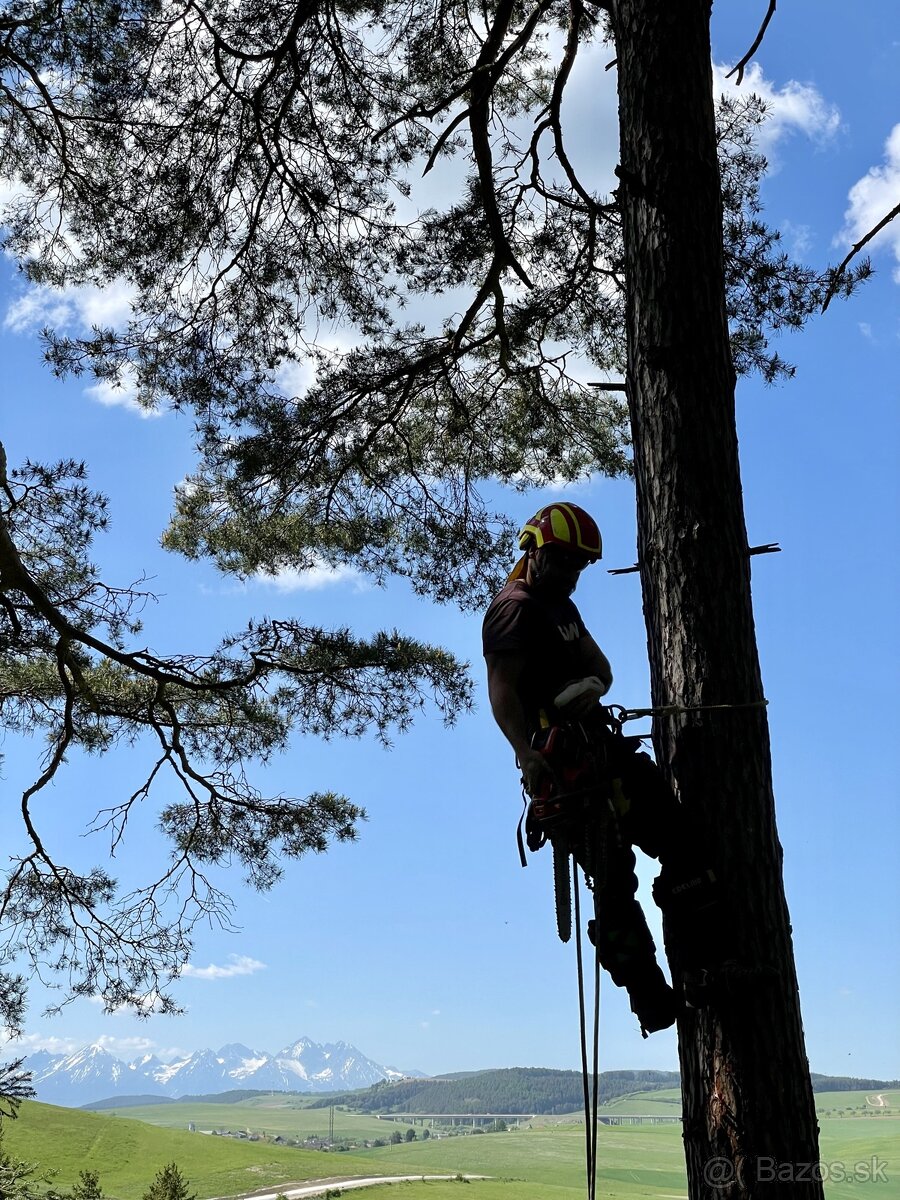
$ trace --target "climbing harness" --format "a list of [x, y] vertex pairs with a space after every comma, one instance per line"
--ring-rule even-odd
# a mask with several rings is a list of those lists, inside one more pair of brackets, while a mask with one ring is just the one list
[[[589, 817], [595, 822], [606, 815], [598, 812], [599, 808], [612, 810], [609, 782], [610, 769], [609, 738], [621, 734], [620, 722], [611, 711], [597, 706], [602, 718], [590, 725], [586, 722], [575, 722], [542, 728], [534, 736], [531, 744], [545, 756], [552, 771], [540, 793], [530, 799], [523, 787], [523, 810], [517, 828], [517, 841], [522, 867], [527, 865], [525, 846], [534, 853], [550, 839], [571, 840], [583, 830]], [[622, 749], [636, 749], [640, 740], [622, 738]]]

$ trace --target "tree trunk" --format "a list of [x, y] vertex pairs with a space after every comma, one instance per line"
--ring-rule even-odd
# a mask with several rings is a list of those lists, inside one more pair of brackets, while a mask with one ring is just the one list
[[[734, 407], [735, 377], [729, 349], [723, 272], [722, 216], [712, 93], [708, 0], [612, 0], [611, 13], [618, 57], [621, 157], [619, 194], [623, 216], [627, 288], [628, 382], [637, 487], [638, 543], [654, 705], [752, 705], [763, 697], [751, 604], [748, 544], [744, 522]], [[764, 708], [751, 706], [659, 719], [654, 730], [657, 756], [685, 808], [705, 831], [712, 862], [726, 894], [731, 932], [725, 953], [745, 965], [776, 968], [775, 978], [742, 988], [742, 997], [689, 1013], [678, 1021], [689, 1197], [823, 1196], [818, 1176], [817, 1124], [803, 1036], [774, 809], [767, 719]], [[679, 979], [678, 947], [666, 941], [675, 974]]]

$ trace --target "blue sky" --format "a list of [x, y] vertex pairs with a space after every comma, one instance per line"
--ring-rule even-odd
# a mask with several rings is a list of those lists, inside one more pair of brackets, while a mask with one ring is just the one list
[[[24, 292], [7, 267], [2, 277], [3, 434], [11, 462], [71, 456], [88, 461], [92, 483], [111, 497], [112, 528], [95, 550], [109, 580], [125, 583], [147, 571], [162, 599], [146, 613], [147, 639], [160, 650], [201, 649], [258, 612], [368, 631], [387, 626], [445, 644], [474, 666], [479, 708], [449, 731], [430, 713], [388, 753], [369, 740], [323, 745], [301, 736], [265, 774], [274, 786], [302, 794], [325, 786], [345, 791], [370, 811], [359, 842], [288, 867], [284, 881], [265, 897], [240, 888], [237, 875], [221, 878], [235, 891], [237, 934], [200, 929], [192, 964], [175, 989], [187, 1015], [142, 1021], [79, 1001], [52, 1020], [40, 1017], [46, 995], [35, 986], [23, 1047], [64, 1049], [99, 1040], [124, 1057], [150, 1049], [166, 1053], [238, 1041], [273, 1051], [304, 1034], [318, 1041], [345, 1039], [382, 1063], [434, 1072], [512, 1065], [578, 1066], [574, 952], [556, 941], [547, 854], [520, 869], [514, 841], [521, 801], [510, 753], [489, 715], [480, 660], [480, 619], [418, 600], [402, 582], [380, 590], [351, 575], [317, 575], [242, 586], [158, 549], [174, 486], [192, 467], [191, 426], [173, 415], [148, 419], [80, 382], [57, 383], [42, 366], [34, 326], [50, 303], [72, 323], [121, 310], [122, 293], [50, 298]], [[747, 521], [752, 543], [778, 541], [784, 552], [753, 560], [754, 603], [773, 742], [776, 795], [809, 1056], [814, 1071], [900, 1077], [897, 847], [898, 601], [897, 371], [900, 354], [900, 221], [871, 247], [877, 274], [853, 302], [837, 304], [780, 348], [799, 367], [795, 381], [769, 389], [753, 378], [739, 383], [738, 407]], [[848, 244], [900, 199], [900, 35], [891, 4], [874, 0], [847, 19], [845, 5], [802, 1], [778, 11], [746, 82], [772, 98], [774, 116], [765, 135], [773, 169], [763, 191], [768, 217], [812, 263], [838, 262]], [[566, 494], [594, 512], [604, 532], [605, 563], [586, 574], [575, 598], [617, 675], [611, 700], [635, 707], [648, 702], [646, 649], [637, 576], [605, 573], [635, 558], [634, 499], [630, 483], [597, 479]], [[100, 760], [73, 759], [40, 804], [57, 846], [88, 862], [105, 857], [103, 840], [77, 841], [86, 819], [134, 780], [144, 762], [141, 747]], [[574, 151], [605, 177], [614, 158], [614, 83], [602, 51], [585, 61], [570, 101]], [[622, 993], [607, 984], [603, 995], [602, 1067], [676, 1067], [675, 1039], [670, 1031], [642, 1041]], [[715, 62], [732, 64], [751, 42], [766, 5], [720, 5], [713, 22]], [[31, 777], [38, 747], [6, 739], [0, 835], [14, 845], [17, 796]], [[151, 856], [164, 854], [149, 810], [141, 814], [117, 868], [123, 880], [138, 879]], [[500, 497], [510, 514], [526, 518], [551, 492]], [[641, 865], [646, 910], [657, 923], [648, 891], [654, 864]]]

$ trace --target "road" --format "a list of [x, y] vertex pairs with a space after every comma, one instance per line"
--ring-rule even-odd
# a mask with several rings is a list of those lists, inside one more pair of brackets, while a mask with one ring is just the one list
[[[345, 1191], [379, 1185], [400, 1183], [410, 1181], [443, 1181], [455, 1179], [458, 1175], [396, 1175], [394, 1176], [348, 1177], [331, 1177], [305, 1181], [301, 1184], [283, 1186], [275, 1190], [256, 1191], [242, 1194], [241, 1200], [276, 1200], [280, 1197], [284, 1197], [288, 1200], [302, 1200], [322, 1195], [330, 1189], [338, 1189]], [[482, 1175], [464, 1175], [463, 1179], [470, 1180], [490, 1178]], [[234, 1200], [234, 1198], [217, 1197], [212, 1200]]]

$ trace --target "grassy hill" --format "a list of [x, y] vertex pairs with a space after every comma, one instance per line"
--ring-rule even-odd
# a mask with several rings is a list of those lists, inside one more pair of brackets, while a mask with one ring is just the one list
[[[500, 1133], [438, 1138], [351, 1154], [302, 1151], [150, 1126], [133, 1118], [135, 1109], [117, 1117], [32, 1103], [24, 1103], [19, 1121], [3, 1123], [8, 1148], [22, 1157], [59, 1168], [58, 1186], [70, 1185], [82, 1167], [98, 1170], [107, 1195], [116, 1200], [139, 1200], [155, 1173], [164, 1163], [176, 1160], [200, 1200], [337, 1175], [472, 1173], [492, 1177], [460, 1188], [459, 1182], [413, 1182], [360, 1193], [368, 1200], [582, 1200], [584, 1129], [574, 1116], [541, 1117], [540, 1127]], [[679, 1125], [600, 1127], [598, 1194], [609, 1200], [679, 1200], [687, 1196]], [[819, 1105], [838, 1096], [850, 1116], [822, 1116], [822, 1158], [824, 1163], [889, 1163], [896, 1159], [897, 1134], [900, 1129], [900, 1092], [874, 1092], [824, 1093]], [[230, 1106], [232, 1115], [266, 1120], [317, 1114], [327, 1120], [327, 1111], [285, 1107], [286, 1097], [268, 1096]], [[607, 1111], [651, 1112], [651, 1104], [670, 1111], [677, 1106], [677, 1090], [657, 1089], [617, 1099]], [[828, 1182], [828, 1200], [872, 1200], [889, 1190], [866, 1183]], [[336, 1121], [371, 1122], [384, 1133], [372, 1115], [335, 1112]], [[876, 1093], [885, 1096], [878, 1115], [861, 1118], [864, 1108]], [[150, 1106], [151, 1113], [181, 1116], [190, 1105]]]
[[[18, 1120], [4, 1122], [4, 1140], [7, 1150], [20, 1157], [59, 1170], [55, 1185], [63, 1190], [75, 1181], [81, 1168], [98, 1171], [105, 1194], [118, 1200], [139, 1200], [160, 1168], [175, 1160], [199, 1197], [226, 1196], [334, 1173], [336, 1167], [348, 1173], [382, 1174], [372, 1162], [362, 1162], [350, 1154], [332, 1155], [279, 1147], [262, 1142], [248, 1143], [169, 1128], [154, 1127], [141, 1121], [56, 1107], [34, 1102], [24, 1102]], [[153, 1106], [159, 1112], [169, 1106]]]

